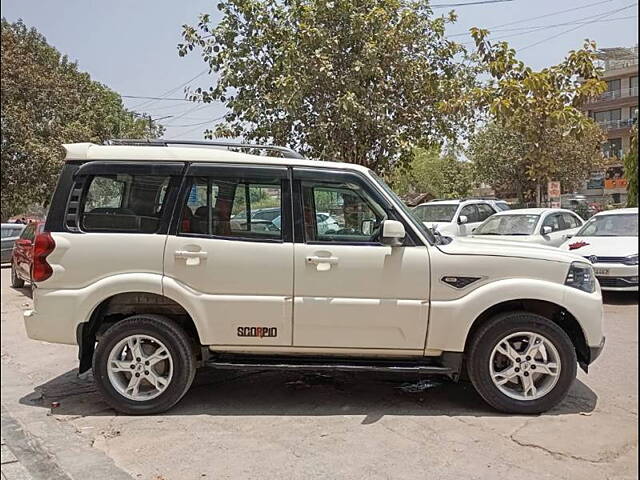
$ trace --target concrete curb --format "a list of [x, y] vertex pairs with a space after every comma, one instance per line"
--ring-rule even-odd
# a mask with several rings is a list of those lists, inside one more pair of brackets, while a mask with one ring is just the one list
[[1, 407], [1, 421], [2, 435], [10, 449], [20, 462], [32, 476], [34, 480], [83, 480], [87, 479], [132, 480], [131, 476], [116, 466], [110, 458], [100, 451], [84, 444], [74, 433], [66, 431], [65, 427], [58, 424], [52, 418], [45, 418], [47, 438], [38, 438], [30, 433], [28, 428], [11, 415], [3, 403]]

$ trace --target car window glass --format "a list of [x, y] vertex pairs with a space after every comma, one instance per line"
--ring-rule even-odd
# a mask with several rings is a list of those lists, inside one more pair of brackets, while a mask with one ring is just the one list
[[140, 233], [155, 233], [158, 229], [166, 198], [165, 193], [170, 177], [155, 175], [139, 175], [120, 174], [116, 175], [100, 175], [92, 177], [88, 183], [81, 207], [81, 228], [88, 232], [117, 232]]
[[543, 226], [548, 226], [552, 228], [552, 232], [560, 231], [569, 228], [565, 223], [562, 214], [553, 214], [546, 217], [544, 221]]
[[24, 239], [33, 241], [35, 237], [35, 224], [32, 223], [27, 225], [20, 236], [21, 239]]
[[581, 229], [576, 235], [576, 237], [585, 236], [605, 236], [609, 237], [622, 236], [638, 236], [638, 214], [613, 214], [611, 215], [601, 215], [592, 217]]
[[182, 214], [179, 232], [185, 234], [191, 233], [205, 235], [253, 239], [282, 239], [280, 218], [281, 214], [282, 192], [281, 180], [279, 178], [255, 181], [229, 178], [221, 179], [209, 177], [194, 177]]
[[13, 231], [8, 228], [2, 227], [1, 232], [1, 238], [7, 238], [11, 236], [10, 234]]
[[562, 216], [564, 221], [567, 226], [567, 228], [571, 229], [579, 227], [581, 224], [577, 217], [569, 213], [563, 213]]
[[383, 208], [374, 201], [365, 191], [355, 184], [332, 184], [309, 182], [302, 182], [303, 205], [305, 236], [306, 240], [314, 242], [353, 243], [365, 243], [378, 242], [382, 223], [386, 216]]
[[475, 205], [467, 205], [461, 209], [460, 216], [466, 216], [467, 218], [467, 223], [472, 223], [480, 221], [479, 219], [478, 221], [478, 215], [477, 210]]
[[487, 218], [494, 214], [495, 212], [492, 207], [491, 207], [487, 204], [479, 204], [475, 206], [477, 206], [478, 214], [478, 220], [476, 221], [483, 221]]

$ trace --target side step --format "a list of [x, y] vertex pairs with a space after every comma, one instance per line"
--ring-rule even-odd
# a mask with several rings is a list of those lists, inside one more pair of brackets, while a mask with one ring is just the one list
[[225, 354], [212, 357], [205, 364], [206, 366], [219, 369], [235, 369], [240, 368], [244, 369], [253, 368], [261, 370], [288, 370], [311, 371], [349, 371], [353, 372], [364, 371], [405, 372], [412, 373], [450, 375], [456, 373], [453, 368], [433, 364], [425, 363], [424, 359], [416, 360], [395, 360], [363, 359], [319, 357], [286, 356], [246, 355], [237, 355]]

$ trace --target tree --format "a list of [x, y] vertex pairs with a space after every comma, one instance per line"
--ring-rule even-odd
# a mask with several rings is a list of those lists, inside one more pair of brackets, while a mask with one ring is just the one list
[[10, 24], [3, 17], [1, 27], [1, 152], [2, 220], [22, 212], [32, 204], [45, 204], [54, 188], [63, 156], [61, 144], [72, 142], [100, 142], [113, 137], [156, 137], [162, 133], [162, 127], [152, 123], [150, 131], [148, 122], [125, 109], [118, 94], [99, 83], [91, 80], [88, 74], [79, 71], [76, 64], [47, 43], [45, 38], [34, 29], [27, 28], [22, 21]]
[[429, 193], [436, 198], [460, 198], [468, 195], [473, 186], [471, 163], [459, 160], [452, 154], [441, 155], [440, 149], [416, 149], [413, 160], [405, 166], [394, 171], [389, 180], [395, 191], [402, 195], [420, 193]]
[[546, 128], [544, 144], [538, 146], [532, 145], [527, 137], [519, 130], [491, 122], [479, 130], [471, 140], [467, 153], [473, 165], [472, 170], [476, 181], [492, 185], [498, 195], [516, 194], [521, 204], [535, 201], [540, 178], [531, 174], [531, 163], [530, 150], [535, 148], [538, 154], [549, 160], [544, 173], [547, 178], [560, 181], [564, 191], [573, 191], [579, 187], [590, 172], [602, 168], [603, 158], [599, 148], [605, 138], [598, 125], [588, 123], [580, 135], [568, 134], [560, 127]]
[[637, 121], [632, 128], [631, 135], [631, 142], [630, 149], [624, 157], [623, 161], [624, 165], [625, 177], [628, 181], [627, 194], [627, 207], [638, 207], [638, 126]]
[[[476, 169], [483, 178], [496, 178], [507, 181], [512, 177], [514, 185], [521, 189], [522, 197], [531, 197], [533, 188], [540, 203], [544, 184], [551, 180], [565, 180], [565, 186], [584, 180], [592, 169], [597, 166], [600, 156], [596, 154], [604, 138], [598, 131], [596, 124], [578, 108], [588, 99], [597, 96], [606, 89], [606, 84], [599, 79], [601, 72], [595, 65], [596, 55], [595, 43], [586, 41], [582, 49], [570, 52], [562, 63], [535, 72], [516, 58], [516, 52], [505, 42], [492, 44], [486, 40], [487, 31], [475, 28], [471, 30], [477, 47], [477, 58], [491, 77], [487, 84], [475, 90], [477, 101], [488, 121], [494, 123], [481, 131], [471, 152], [476, 162]], [[494, 148], [492, 154], [506, 161], [494, 165], [488, 153], [494, 146], [480, 144], [482, 140], [497, 140], [510, 150], [502, 152]], [[581, 156], [572, 155], [569, 147], [580, 147]], [[504, 157], [510, 157], [512, 164]]]
[[222, 122], [206, 132], [207, 137], [242, 137], [248, 140], [290, 145], [311, 158], [363, 164], [383, 174], [401, 163], [410, 161], [414, 147], [438, 145], [445, 139], [456, 139], [469, 113], [462, 101], [474, 78], [473, 71], [462, 62], [463, 51], [461, 46], [445, 38], [445, 24], [455, 21], [455, 15], [435, 18], [426, 2], [405, 0], [221, 0], [218, 6], [223, 18], [214, 26], [209, 14], [201, 14], [197, 26], [183, 26], [183, 43], [178, 46], [180, 56], [197, 50], [215, 75], [215, 84], [208, 89], [196, 89], [190, 93], [190, 99], [207, 103], [217, 101], [225, 103], [229, 111]]

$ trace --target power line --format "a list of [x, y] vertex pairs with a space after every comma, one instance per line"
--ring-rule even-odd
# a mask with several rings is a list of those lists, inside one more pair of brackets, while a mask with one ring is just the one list
[[[575, 7], [563, 10], [551, 12], [547, 14], [542, 15], [518, 20], [489, 27], [486, 29], [491, 30], [497, 28], [503, 27], [540, 19], [558, 15], [574, 11], [588, 8], [606, 3], [609, 3], [615, 0], [602, 0], [597, 2], [585, 5], [579, 7]], [[451, 36], [457, 36], [464, 35], [468, 34], [468, 32], [461, 33], [450, 35]]]
[[[188, 131], [180, 133], [179, 135], [175, 136], [172, 138], [170, 139], [177, 139], [181, 137], [183, 137], [197, 130], [201, 127], [202, 124], [196, 126], [196, 128], [188, 130]], [[211, 122], [222, 120], [225, 117], [220, 117], [216, 119], [212, 119]], [[207, 122], [205, 123], [210, 123], [208, 122]]]
[[209, 72], [208, 68], [200, 72], [196, 75], [188, 80], [175, 87], [167, 91], [160, 95], [160, 97], [154, 98], [148, 101], [131, 107], [134, 108], [141, 108], [150, 104], [152, 104], [156, 101], [160, 100], [167, 97], [181, 88], [184, 87], [193, 81], [205, 74]]
[[[522, 32], [517, 34], [509, 35], [507, 36], [513, 36], [525, 34], [544, 29], [556, 28], [561, 26], [574, 25], [581, 23], [586, 20], [602, 15], [600, 14], [590, 16], [561, 23], [545, 25], [537, 25], [500, 29], [491, 29], [490, 34], [498, 32]], [[607, 22], [637, 18], [637, 14], [636, 15], [628, 16], [611, 19], [597, 20], [598, 23], [603, 22]], [[449, 35], [448, 38], [460, 37], [468, 35], [470, 33], [466, 32], [457, 34]], [[506, 36], [501, 38], [507, 38]]]
[[612, 11], [607, 13], [602, 14], [598, 19], [587, 22], [567, 30], [563, 31], [551, 36], [528, 45], [517, 50], [520, 52], [538, 45], [547, 41], [558, 37], [562, 35], [566, 34], [583, 27], [583, 26], [588, 24], [595, 23], [602, 18], [605, 18], [619, 12], [633, 7], [638, 5], [637, 1], [634, 3], [629, 5]]
[[[125, 95], [121, 95], [122, 98], [139, 99], [149, 99], [153, 100], [172, 101], [185, 101], [190, 102], [192, 101], [184, 98], [173, 98], [159, 97], [145, 96]], [[129, 108], [139, 108], [140, 104], [139, 106], [131, 107]]]
[[440, 4], [431, 5], [432, 8], [439, 8], [458, 7], [474, 5], [480, 5], [496, 3], [502, 3], [514, 1], [515, 0], [483, 0], [479, 1], [464, 3]]
[[213, 122], [218, 121], [224, 119], [224, 114], [223, 116], [211, 119], [201, 122], [188, 124], [174, 125], [168, 124], [163, 126], [168, 127], [184, 128], [188, 127], [204, 125]]

